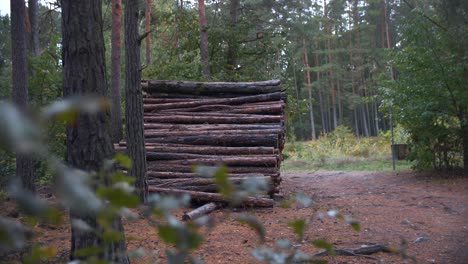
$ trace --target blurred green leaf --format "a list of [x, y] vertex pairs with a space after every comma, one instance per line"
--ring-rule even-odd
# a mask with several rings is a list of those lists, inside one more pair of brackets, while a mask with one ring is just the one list
[[52, 247], [34, 247], [30, 255], [23, 258], [23, 263], [27, 264], [31, 264], [38, 263], [41, 261], [45, 261], [49, 260], [57, 255], [58, 250], [56, 248]]
[[107, 200], [113, 205], [119, 207], [128, 207], [133, 208], [135, 207], [139, 204], [139, 200], [138, 196], [129, 193], [119, 188], [111, 187], [101, 187], [95, 192], [98, 196]]
[[302, 193], [297, 193], [295, 197], [296, 202], [297, 202], [302, 205], [302, 206], [307, 207], [311, 206], [313, 204], [313, 200], [308, 196]]
[[75, 249], [74, 254], [74, 256], [79, 257], [88, 257], [97, 255], [103, 252], [103, 248], [95, 246], [91, 246], [93, 247], [89, 247], [81, 249]]
[[55, 120], [60, 122], [71, 123], [75, 121], [79, 113], [93, 114], [102, 111], [109, 109], [109, 101], [105, 98], [90, 96], [77, 96], [75, 97], [61, 100], [53, 102], [52, 104], [44, 108], [42, 112], [42, 118], [45, 120]]
[[331, 244], [324, 240], [316, 240], [311, 243], [316, 247], [321, 249], [325, 249], [328, 253], [332, 252], [333, 246]]
[[132, 177], [130, 177], [126, 175], [122, 172], [120, 171], [118, 171], [112, 175], [112, 182], [114, 183], [121, 182], [125, 182], [131, 184], [133, 184], [136, 180], [136, 178]]
[[30, 155], [34, 153], [36, 154], [41, 153], [46, 149], [41, 143], [41, 132], [38, 126], [16, 108], [13, 104], [2, 101], [0, 101], [0, 146], [18, 153], [26, 154]]
[[214, 179], [216, 184], [219, 189], [219, 193], [225, 198], [230, 198], [234, 191], [234, 189], [228, 178], [228, 171], [227, 167], [223, 166], [222, 166], [220, 167], [219, 167], [214, 176]]
[[88, 184], [89, 174], [85, 171], [72, 168], [66, 166], [57, 160], [52, 160], [50, 161], [57, 174], [57, 183], [56, 187], [62, 203], [76, 212], [81, 212], [87, 214], [100, 212], [104, 206], [103, 201], [97, 197], [95, 193]]
[[120, 164], [123, 168], [128, 169], [130, 169], [132, 166], [132, 162], [131, 158], [126, 155], [121, 153], [117, 153], [114, 158], [118, 164]]
[[345, 216], [345, 220], [353, 229], [354, 230], [358, 232], [362, 229], [361, 228], [359, 221], [358, 221], [350, 216]]
[[262, 244], [265, 241], [266, 233], [265, 227], [263, 225], [255, 216], [247, 214], [241, 214], [237, 216], [234, 219], [242, 223], [244, 223], [248, 225], [253, 229], [255, 230], [261, 240]]
[[17, 250], [22, 248], [26, 246], [26, 242], [28, 238], [32, 236], [32, 229], [29, 228], [17, 222], [0, 216], [0, 242], [1, 246], [0, 248], [0, 252], [7, 252], [10, 250]]
[[124, 237], [123, 233], [112, 229], [111, 228], [107, 228], [102, 235], [102, 238], [105, 243], [115, 243], [121, 241]]
[[172, 227], [167, 225], [162, 225], [164, 226], [160, 226], [158, 230], [159, 230], [159, 237], [165, 242], [171, 244], [176, 244], [177, 240], [177, 233], [176, 229]]
[[297, 219], [288, 223], [288, 226], [292, 228], [295, 234], [298, 235], [299, 239], [302, 239], [306, 228], [307, 227], [307, 223], [305, 219]]

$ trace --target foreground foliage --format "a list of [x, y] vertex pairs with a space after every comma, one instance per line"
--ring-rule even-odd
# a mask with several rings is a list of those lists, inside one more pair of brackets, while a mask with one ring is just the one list
[[[0, 135], [0, 146], [10, 152], [23, 153], [27, 152], [44, 161], [54, 173], [54, 189], [59, 199], [59, 205], [53, 205], [24, 189], [18, 181], [13, 181], [8, 189], [9, 196], [16, 201], [24, 214], [28, 215], [33, 223], [40, 222], [58, 226], [63, 220], [63, 211], [59, 208], [64, 208], [94, 216], [100, 227], [94, 227], [79, 218], [70, 220], [72, 227], [81, 232], [98, 234], [100, 243], [88, 248], [76, 250], [74, 254], [90, 263], [105, 263], [102, 253], [108, 245], [123, 240], [125, 235], [113, 225], [115, 218], [124, 217], [131, 221], [139, 216], [128, 208], [135, 208], [141, 204], [132, 184], [134, 179], [115, 169], [116, 165], [127, 170], [132, 166], [132, 160], [119, 153], [111, 160], [106, 161], [100, 171], [85, 171], [70, 167], [55, 156], [49, 151], [41, 132], [41, 125], [52, 121], [72, 125], [78, 113], [94, 113], [98, 111], [108, 110], [109, 105], [101, 99], [85, 98], [74, 98], [54, 103], [48, 107], [38, 116], [39, 120], [33, 120], [25, 116], [10, 104], [0, 101], [0, 109], [3, 114], [0, 119], [0, 124], [4, 129]], [[163, 241], [174, 246], [174, 250], [167, 250], [167, 263], [202, 263], [201, 259], [190, 254], [201, 245], [203, 238], [197, 230], [203, 226], [209, 226], [210, 222], [207, 216], [188, 223], [183, 223], [170, 213], [174, 210], [187, 205], [190, 199], [187, 195], [177, 198], [158, 195], [152, 195], [149, 199], [143, 215], [153, 223]], [[320, 259], [309, 255], [292, 246], [292, 241], [282, 240], [277, 242], [277, 249], [265, 247], [265, 227], [254, 216], [247, 214], [240, 214], [236, 220], [249, 226], [256, 232], [263, 243], [253, 251], [253, 255], [259, 260], [271, 263], [295, 263], [300, 260], [312, 263], [323, 263]], [[26, 249], [33, 231], [28, 227], [10, 219], [0, 217], [0, 255]], [[247, 195], [256, 193], [267, 184], [260, 182], [248, 185], [242, 190], [236, 190], [231, 186], [225, 169], [204, 169], [207, 177], [214, 177], [221, 190], [222, 195], [229, 198], [234, 207]], [[55, 257], [57, 250], [43, 245], [33, 245], [22, 261], [26, 263], [38, 263]], [[317, 216], [311, 214], [311, 219], [294, 219], [288, 224], [300, 240], [312, 219]], [[312, 200], [308, 197], [299, 194], [286, 201], [281, 206], [290, 206], [295, 203], [307, 208], [313, 204]], [[341, 219], [349, 223], [354, 230], [359, 231], [361, 226], [355, 219], [331, 210], [327, 216]], [[332, 246], [325, 241], [317, 240], [313, 245], [331, 252]], [[145, 253], [143, 249], [129, 255], [138, 256]]]

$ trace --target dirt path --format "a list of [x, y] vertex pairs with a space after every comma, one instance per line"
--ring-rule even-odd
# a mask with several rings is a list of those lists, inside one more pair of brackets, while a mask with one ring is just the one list
[[[225, 209], [216, 211], [211, 215], [216, 225], [210, 230], [203, 230], [205, 238], [203, 245], [195, 254], [200, 255], [206, 263], [259, 263], [250, 253], [258, 245], [259, 239], [250, 228], [234, 220], [235, 216], [241, 213], [250, 213], [256, 215], [266, 228], [266, 242], [272, 248], [278, 239], [289, 239], [297, 249], [312, 255], [320, 250], [311, 245], [311, 241], [324, 238], [336, 248], [353, 248], [373, 243], [386, 244], [397, 249], [405, 242], [408, 255], [415, 257], [418, 263], [468, 264], [468, 178], [457, 178], [447, 179], [438, 175], [419, 174], [410, 172], [399, 174], [370, 172], [304, 171], [304, 172], [283, 172], [282, 191], [286, 199], [295, 193], [301, 192], [312, 197], [316, 204], [311, 208], [296, 207], [284, 208], [278, 205], [271, 209], [255, 209], [239, 210]], [[131, 262], [134, 263], [166, 263], [165, 254], [166, 246], [158, 239], [157, 232], [145, 219], [131, 222], [126, 221], [125, 230], [129, 250], [144, 248], [153, 255]], [[59, 227], [36, 226], [37, 241], [43, 245], [56, 247], [59, 253], [57, 258], [53, 263], [62, 263], [68, 259], [70, 232], [67, 219], [66, 223]], [[378, 253], [373, 255], [374, 259], [352, 256], [348, 257], [336, 256], [324, 258], [330, 263], [412, 263], [411, 261], [388, 253]], [[320, 220], [315, 216], [332, 209], [338, 210], [344, 214], [353, 216], [360, 221], [362, 230], [358, 232], [354, 231], [343, 221], [326, 217]], [[311, 221], [310, 226], [302, 240], [298, 241], [288, 223], [297, 218], [306, 218]], [[14, 207], [2, 205], [2, 215], [9, 215]], [[178, 211], [176, 215], [180, 220], [183, 213], [189, 209]], [[18, 263], [13, 256], [8, 262]]]
[[[321, 235], [327, 238], [338, 247], [351, 247], [370, 242], [388, 244], [397, 248], [402, 241], [406, 241], [408, 254], [416, 257], [418, 263], [468, 263], [468, 179], [446, 179], [438, 175], [418, 174], [410, 172], [401, 174], [368, 172], [344, 172], [318, 171], [316, 172], [292, 172], [286, 173], [283, 185], [286, 192], [290, 192], [299, 190], [312, 196], [317, 203], [318, 209], [325, 210], [335, 208], [344, 213], [351, 214], [358, 218], [363, 228], [361, 232], [355, 234], [347, 232], [341, 233], [342, 228], [336, 228], [330, 224], [318, 222], [316, 227], [327, 231], [323, 232], [312, 231], [311, 235]], [[391, 263], [398, 263], [403, 261], [380, 254], [379, 256]]]

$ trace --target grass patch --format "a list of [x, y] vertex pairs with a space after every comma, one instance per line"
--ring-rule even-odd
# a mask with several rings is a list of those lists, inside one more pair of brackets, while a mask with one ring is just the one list
[[[343, 127], [339, 127], [335, 131], [316, 140], [312, 141], [287, 143], [283, 152], [285, 159], [282, 170], [316, 170], [320, 169], [325, 170], [364, 171], [391, 171], [392, 167], [390, 139], [386, 137], [356, 138], [349, 128]], [[407, 170], [411, 169], [412, 163], [408, 161], [396, 161], [396, 170]]]

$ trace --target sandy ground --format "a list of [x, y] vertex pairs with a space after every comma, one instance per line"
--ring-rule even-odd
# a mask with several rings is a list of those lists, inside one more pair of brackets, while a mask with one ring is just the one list
[[[251, 228], [234, 220], [237, 214], [248, 213], [255, 215], [266, 227], [266, 244], [273, 247], [278, 239], [290, 239], [296, 248], [309, 254], [320, 252], [311, 243], [318, 239], [325, 239], [338, 249], [356, 248], [363, 245], [384, 244], [397, 249], [404, 249], [407, 254], [415, 258], [416, 263], [442, 263], [447, 264], [468, 263], [468, 178], [456, 178], [430, 173], [417, 173], [411, 172], [399, 173], [322, 171], [295, 171], [283, 173], [282, 192], [285, 200], [299, 192], [312, 197], [315, 203], [311, 208], [305, 208], [295, 205], [289, 208], [280, 207], [280, 198], [276, 207], [269, 209], [221, 209], [210, 215], [216, 224], [211, 230], [202, 230], [205, 240], [201, 248], [194, 253], [200, 256], [207, 263], [261, 263], [252, 256], [251, 252], [259, 243], [258, 236]], [[166, 263], [165, 254], [166, 246], [158, 239], [157, 232], [145, 219], [131, 222], [126, 221], [125, 228], [129, 251], [142, 247], [153, 253], [142, 259], [136, 259], [131, 263]], [[55, 263], [66, 262], [69, 252], [69, 242], [70, 236], [68, 223], [58, 227], [36, 226], [37, 236], [36, 241], [43, 245], [54, 246], [59, 250]], [[410, 259], [405, 259], [395, 254], [381, 252], [372, 255], [372, 259], [359, 256], [335, 256], [322, 258], [330, 263], [415, 263]], [[345, 221], [327, 217], [318, 220], [316, 216], [329, 210], [337, 210], [345, 215], [350, 215], [359, 220], [362, 230], [356, 233]], [[288, 223], [296, 218], [305, 218], [311, 222], [302, 240], [297, 239]], [[5, 202], [2, 206], [2, 215], [14, 215], [14, 209], [10, 202]], [[18, 255], [3, 257], [4, 262], [15, 263], [19, 259]], [[176, 213], [177, 217], [181, 217], [185, 209]]]

